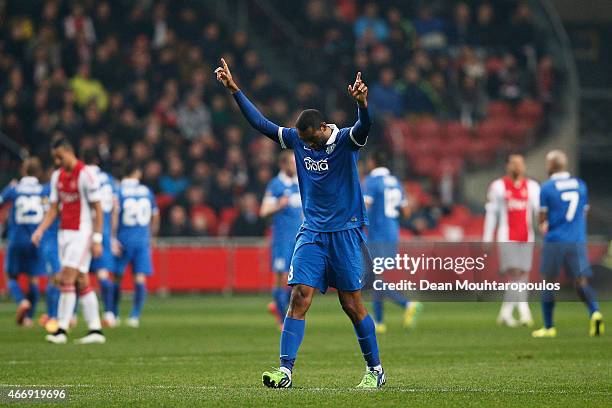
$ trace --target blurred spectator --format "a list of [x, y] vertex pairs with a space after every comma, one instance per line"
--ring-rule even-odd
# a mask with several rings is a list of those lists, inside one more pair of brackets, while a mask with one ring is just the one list
[[419, 45], [426, 50], [438, 50], [444, 48], [447, 43], [444, 23], [442, 19], [434, 16], [433, 11], [428, 5], [424, 5], [419, 8], [418, 16], [414, 21], [414, 25], [416, 33], [419, 37]]
[[104, 111], [108, 106], [108, 96], [101, 82], [90, 77], [90, 67], [86, 64], [81, 64], [77, 74], [70, 81], [70, 85], [75, 95], [75, 101], [79, 106], [83, 107], [90, 102], [93, 101], [97, 104], [99, 110]]
[[389, 28], [385, 20], [380, 17], [377, 4], [372, 2], [365, 5], [363, 15], [357, 19], [354, 25], [354, 30], [355, 36], [359, 39], [369, 34], [373, 36], [378, 41], [385, 41], [389, 34]]
[[460, 112], [460, 119], [462, 124], [467, 127], [472, 127], [476, 121], [484, 117], [486, 109], [486, 96], [481, 86], [479, 87], [475, 78], [468, 76], [464, 76], [458, 93], [458, 100], [457, 104]]
[[179, 108], [177, 113], [178, 121], [178, 126], [183, 136], [190, 140], [196, 139], [198, 137], [211, 131], [211, 116], [209, 111], [205, 105], [202, 102], [199, 94], [192, 92], [188, 96], [183, 104]]
[[84, 38], [89, 45], [96, 41], [94, 26], [90, 17], [85, 15], [85, 11], [82, 5], [75, 2], [72, 7], [72, 11], [70, 15], [65, 18], [64, 25], [66, 39], [75, 40], [81, 33], [84, 37]]
[[375, 115], [379, 115], [383, 117], [388, 115], [401, 116], [403, 110], [401, 94], [395, 89], [395, 74], [392, 68], [386, 67], [380, 71], [379, 80], [372, 85], [369, 90], [369, 102], [372, 111]]
[[162, 236], [170, 237], [175, 236], [188, 237], [194, 235], [192, 228], [191, 228], [187, 212], [183, 206], [179, 205], [172, 205], [167, 212], [166, 221], [162, 223], [160, 234]]
[[183, 193], [189, 184], [189, 180], [185, 175], [183, 162], [177, 157], [172, 156], [168, 163], [167, 173], [161, 176], [159, 184], [161, 192], [175, 197]]
[[434, 113], [434, 106], [426, 91], [426, 87], [420, 76], [418, 69], [412, 65], [408, 65], [404, 71], [404, 76], [401, 81], [399, 86], [402, 93], [404, 105], [407, 112], [413, 114]]
[[241, 197], [239, 205], [240, 211], [238, 216], [234, 221], [230, 230], [230, 236], [239, 237], [250, 237], [263, 236], [266, 226], [265, 220], [259, 217], [258, 200], [254, 193], [246, 193]]
[[448, 28], [448, 38], [452, 45], [457, 46], [461, 46], [467, 44], [473, 44], [474, 40], [474, 31], [473, 26], [471, 23], [471, 11], [469, 7], [465, 2], [461, 1], [455, 5], [452, 20]]
[[484, 2], [478, 7], [477, 14], [477, 19], [475, 29], [475, 43], [481, 47], [490, 48], [496, 47], [499, 43], [499, 28], [496, 24], [493, 6], [488, 2]]

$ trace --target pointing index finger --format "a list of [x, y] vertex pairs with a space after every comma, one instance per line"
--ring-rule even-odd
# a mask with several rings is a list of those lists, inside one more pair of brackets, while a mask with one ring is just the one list
[[223, 66], [226, 71], [229, 71], [229, 68], [224, 58], [221, 58], [221, 62]]

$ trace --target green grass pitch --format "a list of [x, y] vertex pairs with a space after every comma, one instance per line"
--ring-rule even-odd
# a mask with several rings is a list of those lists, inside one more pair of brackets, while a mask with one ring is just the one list
[[[0, 382], [3, 387], [10, 385], [31, 386], [35, 385], [64, 386], [69, 390], [69, 406], [233, 406], [408, 406], [412, 407], [523, 406], [612, 406], [612, 337], [589, 338], [586, 311], [581, 303], [558, 303], [556, 312], [559, 335], [556, 339], [531, 339], [529, 329], [498, 328], [494, 323], [498, 305], [493, 303], [427, 303], [417, 329], [411, 332], [402, 330], [400, 309], [387, 304], [388, 333], [379, 337], [382, 360], [388, 375], [387, 385], [381, 391], [358, 391], [353, 388], [360, 380], [364, 366], [351, 324], [342, 313], [334, 293], [316, 297], [307, 321], [305, 338], [294, 371], [294, 388], [290, 390], [270, 390], [261, 385], [261, 372], [277, 364], [279, 334], [271, 316], [265, 311], [269, 296], [192, 296], [148, 299], [140, 330], [123, 327], [107, 331], [108, 344], [87, 346], [45, 344], [42, 329], [29, 330], [16, 327], [13, 322], [13, 304], [0, 304]], [[603, 305], [604, 317], [612, 312], [609, 302]], [[71, 338], [85, 331], [81, 322]], [[539, 307], [533, 303], [532, 308], [539, 321]]]

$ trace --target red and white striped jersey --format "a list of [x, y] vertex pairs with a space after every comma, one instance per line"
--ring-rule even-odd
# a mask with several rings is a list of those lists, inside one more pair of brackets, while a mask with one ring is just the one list
[[494, 233], [497, 226], [497, 242], [534, 242], [534, 223], [533, 219], [539, 208], [540, 187], [536, 181], [526, 178], [516, 182], [507, 175], [492, 182], [489, 187], [486, 208], [483, 242], [494, 242]]
[[65, 230], [78, 230], [82, 232], [89, 233], [93, 232], [92, 211], [89, 204], [100, 201], [100, 188], [98, 179], [94, 171], [79, 160], [72, 171], [67, 171], [62, 168], [55, 171], [51, 178], [50, 187], [50, 200], [52, 203], [59, 202], [60, 214], [60, 229]]

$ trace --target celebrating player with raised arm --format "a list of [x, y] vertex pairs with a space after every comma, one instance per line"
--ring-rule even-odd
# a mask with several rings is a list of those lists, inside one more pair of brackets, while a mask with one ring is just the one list
[[359, 149], [365, 145], [370, 127], [370, 119], [367, 108], [368, 89], [359, 72], [353, 84], [348, 86], [348, 92], [358, 105], [358, 119], [353, 127], [340, 129], [333, 124], [326, 123], [322, 114], [317, 110], [309, 109], [302, 111], [297, 119], [295, 128], [280, 127], [265, 118], [238, 88], [225, 61], [221, 59], [222, 66], [215, 70], [217, 80], [230, 91], [243, 114], [254, 128], [285, 148], [293, 150], [296, 161], [298, 178], [304, 216], [304, 222], [298, 233], [287, 282], [292, 288], [290, 303], [284, 322], [280, 345], [280, 368], [262, 374], [263, 385], [273, 388], [287, 388], [292, 386], [292, 371], [299, 347], [304, 336], [305, 317], [316, 289], [324, 293], [329, 286], [336, 287], [342, 308], [352, 321], [367, 367], [359, 388], [380, 388], [385, 382], [385, 375], [380, 362], [374, 324], [362, 301], [361, 292], [365, 278], [365, 263], [361, 252], [368, 252], [362, 227], [367, 224], [366, 210], [361, 190], [357, 164]]
[[91, 258], [102, 255], [102, 238], [103, 216], [100, 200], [99, 183], [93, 171], [77, 158], [72, 145], [66, 138], [60, 138], [52, 144], [52, 156], [58, 168], [51, 177], [50, 208], [41, 224], [32, 235], [32, 243], [38, 246], [46, 229], [49, 228], [59, 213], [60, 219], [60, 227], [58, 239], [62, 269], [60, 273], [61, 294], [59, 299], [58, 320], [59, 329], [54, 333], [46, 336], [47, 341], [57, 344], [65, 344], [67, 340], [67, 332], [76, 302], [76, 287], [79, 280], [80, 297], [83, 313], [89, 329], [88, 334], [76, 342], [80, 344], [105, 343], [105, 338], [101, 331], [98, 301], [95, 291], [89, 284], [88, 274]]

